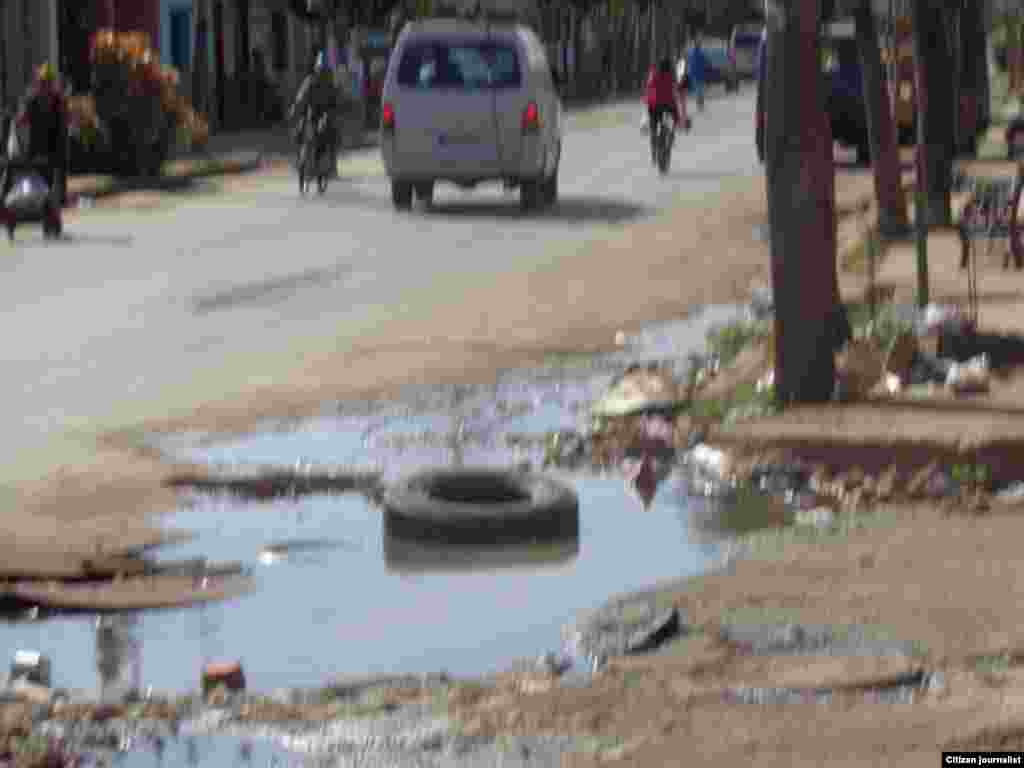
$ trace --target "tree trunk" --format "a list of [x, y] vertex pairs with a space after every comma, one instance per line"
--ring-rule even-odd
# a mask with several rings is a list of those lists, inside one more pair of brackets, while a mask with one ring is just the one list
[[929, 226], [948, 226], [951, 222], [951, 181], [954, 152], [953, 124], [956, 117], [953, 88], [953, 55], [950, 49], [946, 26], [948, 17], [944, 12], [941, 0], [913, 0], [914, 43], [917, 61], [923, 63], [923, 72], [918, 72], [917, 76], [922, 87], [918, 89], [919, 103], [923, 102], [924, 108], [919, 110], [924, 148], [927, 219]]
[[768, 32], [767, 93], [769, 118], [766, 127], [766, 172], [769, 209], [771, 268], [775, 313], [775, 395], [780, 403], [829, 401], [834, 389], [837, 321], [840, 315], [837, 286], [834, 204], [834, 173], [832, 139], [824, 108], [823, 82], [820, 75], [818, 30], [820, 18], [820, 0], [769, 0], [766, 10]]
[[898, 148], [889, 100], [886, 93], [876, 23], [870, 4], [866, 1], [855, 10], [856, 33], [863, 77], [867, 123], [876, 197], [879, 207], [879, 230], [884, 235], [891, 236], [906, 233], [908, 223], [905, 197], [903, 193]]
[[983, 130], [988, 127], [989, 116], [990, 92], [985, 21], [980, 3], [966, 3], [961, 12], [961, 46], [963, 53], [963, 75], [964, 89], [972, 95], [973, 107], [977, 116], [978, 127]]

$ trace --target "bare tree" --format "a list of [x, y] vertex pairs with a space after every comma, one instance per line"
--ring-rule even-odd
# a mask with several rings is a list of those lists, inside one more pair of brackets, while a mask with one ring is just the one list
[[854, 13], [857, 43], [860, 57], [870, 152], [874, 173], [875, 192], [879, 207], [879, 230], [884, 235], [892, 236], [906, 233], [908, 224], [906, 201], [903, 193], [898, 148], [891, 108], [885, 85], [876, 22], [869, 0], [857, 5]]
[[836, 235], [834, 213], [834, 172], [832, 136], [824, 108], [823, 82], [819, 72], [821, 0], [768, 0], [767, 109], [770, 116], [766, 126], [766, 171], [770, 229], [771, 269], [775, 311], [775, 395], [780, 402], [824, 402], [831, 398], [834, 387], [837, 332], [841, 315], [836, 267]]

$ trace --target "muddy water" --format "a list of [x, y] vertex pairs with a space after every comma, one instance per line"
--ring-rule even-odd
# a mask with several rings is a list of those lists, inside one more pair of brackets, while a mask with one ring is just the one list
[[110, 753], [94, 752], [92, 765], [112, 765], [122, 768], [311, 768], [319, 764], [315, 760], [295, 754], [275, 745], [268, 740], [243, 738], [225, 733], [211, 734], [207, 733], [191, 734], [182, 733], [177, 738], [164, 734], [158, 739], [138, 738], [124, 745], [129, 749]]
[[[162, 553], [169, 559], [203, 555], [215, 560], [239, 560], [255, 566], [260, 589], [242, 600], [198, 609], [149, 613], [125, 625], [124, 660], [143, 684], [159, 691], [195, 690], [204, 659], [241, 659], [251, 688], [262, 690], [321, 684], [332, 677], [351, 674], [448, 672], [460, 676], [491, 672], [516, 659], [559, 649], [562, 625], [581, 609], [602, 604], [610, 595], [700, 572], [719, 556], [718, 545], [726, 530], [781, 522], [780, 510], [752, 505], [728, 525], [688, 496], [684, 478], [673, 472], [646, 511], [618, 474], [559, 473], [580, 495], [579, 539], [495, 551], [442, 549], [386, 538], [380, 510], [360, 495], [315, 496], [249, 504], [227, 497], [192, 496], [168, 522], [199, 533], [196, 540]], [[398, 403], [349, 403], [305, 424], [269, 425], [258, 433], [227, 441], [204, 435], [186, 435], [160, 441], [164, 452], [209, 463], [338, 464], [379, 468], [387, 479], [424, 466], [542, 464], [542, 435], [552, 430], [577, 428], [586, 418], [586, 406], [628, 362], [670, 359], [678, 362], [701, 349], [709, 326], [735, 317], [735, 307], [705, 312], [689, 321], [651, 329], [631, 339], [617, 354], [580, 365], [554, 365], [539, 371], [506, 373], [491, 387], [461, 387], [413, 391]], [[97, 628], [94, 618], [62, 619], [0, 628], [0, 650], [9, 658], [17, 648], [35, 648], [53, 656], [56, 685], [96, 691], [101, 676], [117, 681], [112, 660], [97, 664]], [[291, 540], [303, 546], [274, 547]]]

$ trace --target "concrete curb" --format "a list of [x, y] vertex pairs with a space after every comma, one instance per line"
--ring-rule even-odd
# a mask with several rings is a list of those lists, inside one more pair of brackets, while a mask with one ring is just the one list
[[147, 191], [156, 192], [179, 190], [188, 186], [197, 180], [219, 176], [236, 175], [253, 172], [265, 166], [266, 162], [262, 153], [251, 153], [255, 156], [241, 158], [211, 159], [197, 162], [194, 168], [183, 172], [171, 173], [155, 178], [141, 177], [101, 177], [95, 181], [76, 184], [74, 178], [69, 179], [68, 196], [71, 201], [85, 197], [97, 199], [110, 197], [131, 192]]

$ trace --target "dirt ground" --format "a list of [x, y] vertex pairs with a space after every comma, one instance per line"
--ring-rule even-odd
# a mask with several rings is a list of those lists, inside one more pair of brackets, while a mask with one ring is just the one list
[[[664, 589], [659, 600], [679, 606], [700, 633], [659, 655], [614, 662], [588, 690], [541, 687], [454, 699], [450, 708], [469, 732], [558, 732], [590, 735], [599, 746], [567, 764], [676, 765], [693, 755], [719, 759], [719, 764], [812, 765], [935, 765], [942, 744], [1011, 749], [1024, 743], [1024, 674], [1014, 666], [1017, 654], [1024, 658], [1024, 626], [1015, 609], [1024, 596], [1024, 586], [1016, 577], [1024, 520], [1020, 507], [995, 505], [983, 516], [926, 504], [882, 508], [885, 521], [837, 535], [793, 541], [736, 563], [730, 570]], [[752, 285], [767, 282], [768, 248], [753, 233], [765, 219], [764, 187], [759, 183], [726, 190], [712, 206], [684, 209], [636, 226], [602, 244], [589, 246], [538, 273], [512, 276], [424, 318], [398, 319], [362, 348], [339, 350], [328, 358], [307, 361], [271, 389], [246, 389], [180, 418], [153, 422], [102, 440], [94, 465], [54, 476], [25, 492], [22, 512], [2, 522], [19, 535], [0, 538], [0, 559], [29, 542], [79, 558], [97, 549], [116, 550], [119, 537], [130, 534], [136, 546], [154, 535], [141, 521], [145, 514], [170, 507], [175, 497], [162, 483], [172, 470], [134, 441], [141, 429], [172, 430], [189, 427], [227, 431], [244, 429], [265, 416], [304, 416], [326, 399], [387, 393], [408, 383], [486, 380], [497, 369], [534, 361], [553, 351], [595, 350], [611, 345], [615, 332], [679, 316], [695, 305], [745, 300]], [[716, 627], [734, 615], [753, 615], [763, 622], [877, 626], [921, 648], [916, 658], [751, 658], [716, 640]], [[808, 688], [880, 679], [915, 666], [945, 671], [945, 685], [906, 704], [876, 703], [852, 693], [824, 704], [738, 704], [727, 701], [722, 691], [738, 684]], [[987, 268], [982, 275], [983, 325], [1021, 331], [1017, 305], [1024, 300], [1024, 277]], [[958, 298], [965, 289], [952, 247], [938, 234], [931, 262], [935, 297]], [[913, 287], [913, 251], [903, 245], [892, 250], [882, 272], [899, 296]], [[939, 420], [921, 408], [908, 417], [916, 428], [946, 438], [950, 429], [983, 429], [962, 413]], [[872, 190], [869, 174], [843, 174], [837, 190], [840, 208], [849, 209]], [[857, 298], [865, 285], [862, 276], [842, 275], [845, 297]], [[1024, 392], [1007, 385], [1000, 402], [1024, 406]], [[993, 672], [979, 658], [1007, 659]], [[993, 430], [1017, 428], [989, 415]], [[854, 229], [848, 222], [839, 227], [844, 238]]]

